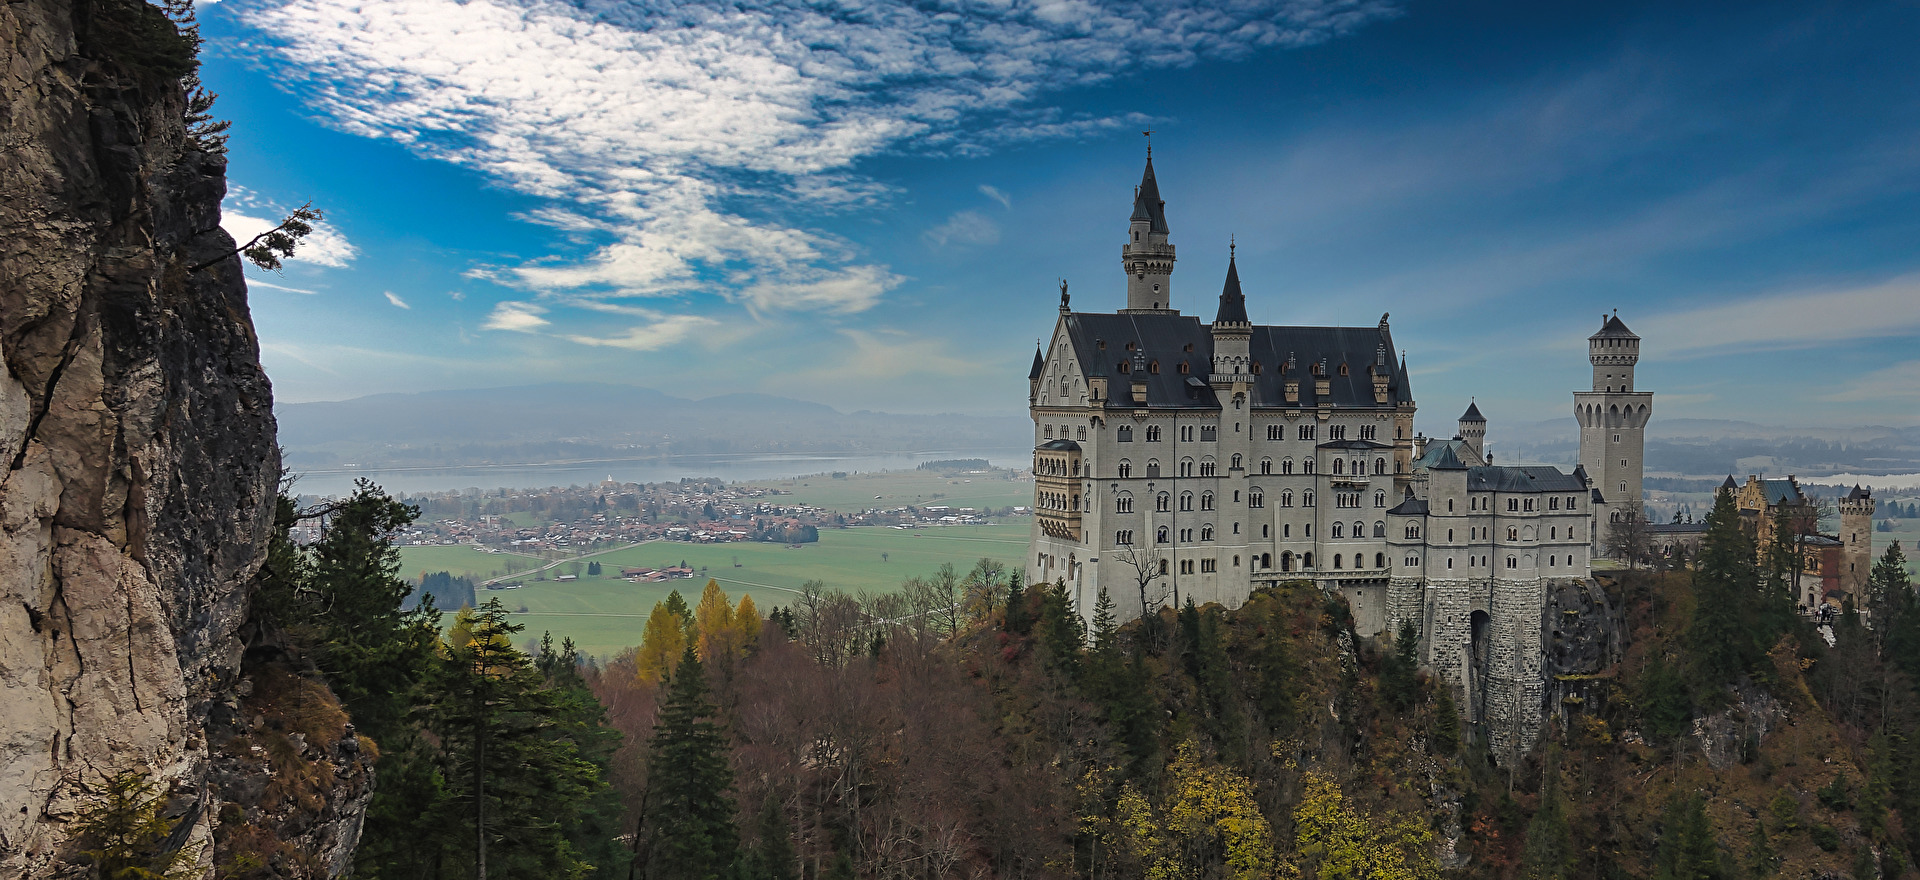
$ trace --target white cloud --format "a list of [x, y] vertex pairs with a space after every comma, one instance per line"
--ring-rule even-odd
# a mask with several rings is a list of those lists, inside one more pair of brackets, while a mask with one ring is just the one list
[[447, 292], [448, 297], [457, 302], [465, 300], [466, 296], [463, 291], [455, 290]]
[[497, 303], [482, 329], [524, 332], [533, 332], [550, 323], [543, 315], [547, 310], [531, 303], [508, 301]]
[[403, 309], [410, 310], [411, 307], [401, 298], [392, 292], [390, 291], [384, 293], [387, 300], [394, 306]]
[[979, 192], [998, 203], [1004, 208], [1011, 209], [1011, 200], [1010, 196], [993, 186], [986, 184], [981, 184], [978, 188]]
[[1644, 337], [1662, 339], [1662, 349], [1674, 356], [1699, 355], [1731, 349], [1771, 349], [1804, 348], [1841, 341], [1911, 335], [1920, 332], [1920, 311], [1913, 304], [1920, 301], [1920, 274], [1910, 274], [1872, 285], [1838, 289], [1824, 288], [1740, 298], [1712, 306], [1652, 316], [1634, 323], [1635, 331]]
[[[716, 294], [755, 308], [856, 312], [870, 307], [900, 279], [844, 243], [807, 226], [823, 213], [872, 205], [891, 191], [848, 170], [864, 158], [895, 149], [965, 153], [1012, 140], [1072, 136], [1136, 123], [1137, 117], [1070, 117], [1038, 103], [1049, 92], [1101, 82], [1126, 72], [1320, 42], [1399, 11], [1391, 0], [1251, 0], [1225, 5], [1179, 0], [1051, 0], [1037, 4], [901, 4], [878, 0], [760, 5], [704, 0], [670, 5], [546, 0], [237, 0], [258, 36], [241, 48], [277, 58], [275, 74], [317, 114], [348, 132], [395, 141], [421, 154], [481, 170], [520, 191], [567, 203], [530, 212], [527, 218], [579, 235], [613, 238], [583, 260], [546, 260], [484, 270], [487, 277], [537, 292], [542, 300]], [[538, 312], [497, 310], [489, 324], [524, 330]], [[986, 226], [947, 232], [945, 242], [978, 241]], [[1007, 206], [1005, 194], [984, 186], [981, 192]]]
[[561, 337], [585, 345], [612, 347], [638, 351], [653, 351], [681, 341], [692, 335], [718, 326], [719, 322], [705, 317], [686, 315], [659, 315], [650, 323], [632, 326], [622, 333], [609, 337], [600, 337], [581, 335], [566, 335]]
[[951, 215], [945, 222], [926, 231], [923, 236], [928, 243], [936, 247], [945, 247], [951, 245], [984, 245], [997, 243], [1000, 239], [1000, 229], [992, 220], [976, 211], [964, 210]]
[[317, 291], [309, 289], [285, 286], [257, 279], [249, 276], [246, 281], [249, 288], [263, 288], [305, 295], [315, 295]]
[[[1848, 383], [1832, 398], [1839, 401], [1871, 401], [1883, 404], [1900, 403], [1908, 405], [1920, 402], [1920, 360], [1908, 360], [1874, 371]], [[1912, 421], [1914, 416], [1908, 415], [1905, 420]]]
[[[334, 227], [324, 222], [313, 224], [312, 232], [299, 242], [292, 257], [288, 261], [298, 261], [333, 268], [346, 268], [358, 254], [358, 250]], [[238, 244], [244, 244], [256, 236], [273, 228], [280, 222], [226, 209], [222, 217], [222, 225]]]

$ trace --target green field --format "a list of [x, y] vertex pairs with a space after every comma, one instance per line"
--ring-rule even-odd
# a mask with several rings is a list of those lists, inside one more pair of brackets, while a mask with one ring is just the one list
[[[807, 580], [818, 579], [839, 590], [891, 591], [909, 577], [929, 574], [945, 561], [964, 571], [983, 556], [1017, 567], [1024, 554], [1030, 528], [1024, 520], [1005, 525], [965, 526], [904, 530], [876, 527], [821, 531], [821, 542], [792, 549], [786, 545], [759, 543], [696, 544], [657, 541], [593, 557], [603, 565], [603, 576], [564, 583], [528, 580], [519, 590], [480, 591], [480, 599], [498, 598], [511, 610], [528, 609], [514, 618], [527, 628], [522, 638], [537, 638], [542, 631], [551, 631], [556, 639], [569, 635], [585, 653], [607, 658], [637, 643], [648, 612], [676, 588], [693, 604], [708, 577], [716, 579], [736, 601], [742, 593], [752, 594], [761, 611], [790, 604], [795, 593]], [[446, 563], [498, 568], [502, 557], [462, 547], [402, 547], [403, 571], [410, 579], [422, 571], [455, 570]], [[693, 579], [654, 584], [633, 584], [617, 579], [621, 567], [665, 567], [683, 562], [703, 572]], [[568, 570], [564, 566], [544, 573], [550, 578]]]
[[508, 560], [514, 560], [520, 570], [543, 565], [546, 561], [533, 556], [504, 553], [497, 554], [485, 552], [470, 545], [408, 546], [401, 548], [402, 558], [401, 576], [409, 580], [417, 580], [422, 573], [446, 571], [458, 576], [465, 576], [477, 581], [508, 573]]
[[844, 478], [817, 475], [790, 480], [754, 481], [746, 484], [776, 488], [793, 493], [794, 502], [851, 514], [873, 508], [942, 505], [954, 507], [997, 508], [1028, 505], [1032, 500], [1033, 484], [1029, 481], [1010, 480], [1006, 470], [974, 475], [915, 470], [872, 474], [852, 474]]

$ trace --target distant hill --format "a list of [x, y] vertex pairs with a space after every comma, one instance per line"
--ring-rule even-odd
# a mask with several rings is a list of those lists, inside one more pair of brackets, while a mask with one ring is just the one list
[[843, 413], [823, 404], [765, 394], [731, 394], [701, 399], [681, 398], [647, 387], [604, 383], [551, 383], [519, 387], [373, 395], [349, 400], [278, 405], [279, 437], [290, 466], [299, 469], [355, 464], [363, 466], [458, 466], [689, 454], [804, 452], [902, 452], [1026, 446], [1031, 433], [1030, 422], [1022, 416], [916, 415], [869, 412]]
[[[1656, 413], [1648, 428], [1646, 459], [1648, 474], [1743, 477], [1746, 473], [1793, 474], [1810, 477], [1838, 474], [1907, 474], [1920, 472], [1920, 429], [1879, 426], [1775, 426], [1735, 420], [1663, 418]], [[1488, 440], [1498, 459], [1573, 464], [1578, 458], [1578, 426], [1570, 417], [1512, 425], [1490, 424]]]

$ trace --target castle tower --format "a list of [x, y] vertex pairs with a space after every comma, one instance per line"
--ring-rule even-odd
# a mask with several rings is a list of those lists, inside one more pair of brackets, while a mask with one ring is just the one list
[[1477, 407], [1477, 402], [1470, 402], [1469, 408], [1458, 420], [1458, 435], [1483, 462], [1485, 459], [1484, 442], [1487, 424], [1486, 420]]
[[1639, 354], [1640, 339], [1615, 315], [1603, 317], [1603, 327], [1589, 338], [1589, 359], [1592, 366], [1592, 391], [1575, 392], [1575, 414], [1580, 426], [1580, 461], [1597, 495], [1593, 506], [1595, 525], [1592, 531], [1595, 553], [1604, 552], [1610, 524], [1641, 510], [1644, 457], [1644, 430], [1651, 413], [1652, 393], [1634, 391], [1634, 374]]
[[1869, 491], [1857, 485], [1839, 502], [1841, 517], [1841, 529], [1839, 537], [1843, 545], [1841, 552], [1840, 586], [1854, 597], [1857, 606], [1865, 607], [1867, 603], [1866, 589], [1874, 559], [1872, 549], [1873, 519], [1876, 509], [1876, 502]]
[[1137, 188], [1129, 228], [1129, 238], [1123, 249], [1123, 264], [1128, 280], [1128, 312], [1173, 313], [1170, 295], [1170, 277], [1175, 259], [1175, 248], [1168, 242], [1169, 230], [1164, 211], [1165, 202], [1160, 197], [1149, 148], [1148, 156], [1141, 183]]
[[1213, 382], [1219, 384], [1248, 381], [1251, 377], [1250, 342], [1252, 327], [1245, 305], [1245, 300], [1238, 277], [1236, 261], [1230, 244], [1230, 261], [1216, 317], [1210, 329], [1214, 340], [1212, 364]]

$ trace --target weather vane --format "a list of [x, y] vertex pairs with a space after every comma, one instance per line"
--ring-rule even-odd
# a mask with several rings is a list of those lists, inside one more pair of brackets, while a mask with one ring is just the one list
[[1155, 132], [1155, 130], [1146, 130], [1141, 133], [1147, 138], [1147, 157], [1151, 159], [1151, 137]]

